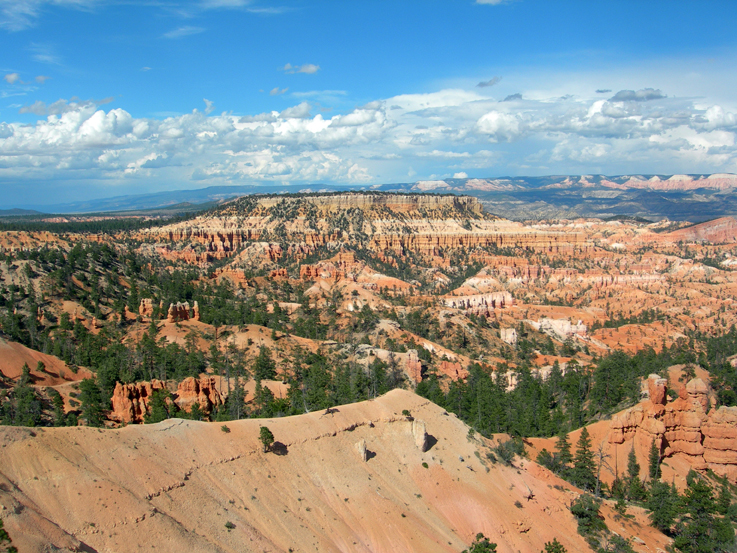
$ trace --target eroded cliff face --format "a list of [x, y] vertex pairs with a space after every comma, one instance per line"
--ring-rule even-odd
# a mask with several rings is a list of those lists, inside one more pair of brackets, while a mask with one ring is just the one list
[[737, 407], [721, 407], [715, 410], [708, 385], [699, 378], [694, 378], [680, 388], [678, 397], [672, 401], [667, 401], [667, 380], [651, 374], [647, 381], [650, 399], [613, 416], [609, 437], [610, 444], [621, 444], [627, 441], [636, 440], [639, 451], [647, 451], [653, 441], [660, 449], [662, 456], [667, 457], [679, 454], [685, 456], [696, 470], [711, 469], [719, 475], [725, 476], [737, 482]]
[[[114, 421], [125, 424], [136, 423], [143, 423], [146, 415], [150, 414], [150, 401], [155, 392], [161, 390], [168, 390], [165, 382], [154, 379], [150, 382], [141, 382], [130, 384], [117, 383], [111, 400], [112, 408], [109, 418]], [[223, 399], [216, 386], [215, 378], [202, 374], [199, 379], [188, 377], [179, 384], [176, 391], [166, 402], [174, 403], [183, 411], [190, 412], [196, 402], [203, 414], [209, 414], [213, 408], [223, 404]]]
[[583, 234], [531, 228], [487, 214], [477, 199], [471, 197], [377, 194], [342, 194], [338, 195], [289, 197], [245, 197], [225, 205], [216, 212], [182, 223], [141, 232], [137, 237], [145, 241], [157, 243], [159, 255], [196, 264], [202, 264], [230, 257], [253, 242], [285, 243], [308, 254], [318, 247], [363, 246], [375, 252], [390, 252], [399, 257], [412, 253], [426, 257], [443, 259], [450, 250], [477, 248], [523, 248], [531, 251], [557, 253], [586, 251], [594, 246]]

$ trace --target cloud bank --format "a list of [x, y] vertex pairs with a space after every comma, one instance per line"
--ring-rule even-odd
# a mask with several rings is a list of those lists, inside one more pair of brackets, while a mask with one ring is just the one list
[[165, 183], [219, 184], [263, 182], [367, 184], [407, 180], [410, 170], [424, 178], [468, 174], [516, 174], [658, 172], [737, 172], [737, 115], [719, 105], [701, 105], [692, 100], [669, 97], [658, 89], [622, 90], [609, 99], [570, 97], [541, 98], [513, 97], [503, 102], [473, 90], [449, 89], [423, 94], [408, 94], [375, 101], [329, 118], [307, 100], [285, 109], [246, 116], [210, 114], [215, 106], [205, 98], [206, 110], [168, 118], [135, 118], [122, 108], [102, 109], [105, 101], [60, 100], [50, 104], [37, 101], [19, 110], [45, 117], [34, 124], [0, 123], [0, 182], [39, 182], [50, 179], [61, 184], [87, 178], [99, 183], [161, 186]]

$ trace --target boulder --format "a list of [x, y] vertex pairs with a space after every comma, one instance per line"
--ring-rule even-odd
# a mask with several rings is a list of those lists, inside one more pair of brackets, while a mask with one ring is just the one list
[[356, 443], [356, 448], [361, 459], [364, 462], [368, 461], [368, 452], [365, 440], [360, 441]]
[[651, 403], [665, 405], [667, 398], [667, 379], [662, 378], [655, 374], [650, 374], [647, 381], [650, 401]]
[[426, 452], [429, 448], [429, 438], [427, 433], [425, 423], [422, 421], [416, 419], [412, 421], [412, 432], [414, 439], [416, 445], [421, 452]]

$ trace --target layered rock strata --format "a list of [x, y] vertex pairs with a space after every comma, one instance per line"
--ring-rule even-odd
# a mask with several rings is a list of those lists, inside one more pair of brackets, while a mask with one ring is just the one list
[[[130, 384], [117, 383], [111, 400], [112, 408], [109, 418], [120, 423], [127, 424], [144, 422], [146, 415], [150, 414], [150, 408], [149, 404], [154, 393], [160, 390], [168, 390], [165, 382], [154, 379], [150, 382], [141, 382]], [[198, 379], [189, 376], [179, 384], [174, 395], [166, 401], [170, 404], [175, 403], [182, 411], [190, 412], [194, 404], [198, 404], [202, 413], [206, 415], [210, 413], [213, 408], [223, 404], [222, 396], [216, 387], [215, 378], [207, 375], [203, 375]]]
[[667, 381], [656, 375], [651, 375], [647, 380], [649, 399], [614, 416], [611, 423], [609, 438], [610, 444], [619, 444], [636, 439], [639, 451], [648, 451], [653, 440], [660, 449], [662, 456], [667, 457], [678, 454], [686, 457], [695, 469], [711, 469], [717, 474], [728, 477], [733, 481], [737, 481], [737, 407], [727, 407], [713, 408], [708, 384], [696, 377], [680, 388], [678, 397], [671, 402], [667, 402]]

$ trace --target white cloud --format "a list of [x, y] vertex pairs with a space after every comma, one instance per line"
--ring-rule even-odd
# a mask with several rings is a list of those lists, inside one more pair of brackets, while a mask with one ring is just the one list
[[164, 34], [162, 38], [172, 39], [176, 39], [201, 33], [205, 31], [205, 29], [201, 27], [191, 26], [181, 26]]
[[294, 66], [288, 63], [283, 67], [279, 69], [289, 74], [301, 73], [310, 74], [314, 74], [320, 69], [320, 65], [310, 64], [306, 64], [299, 66]]
[[464, 179], [468, 178], [468, 174], [464, 172], [453, 173], [453, 178]]
[[272, 96], [281, 95], [287, 92], [288, 91], [288, 87], [281, 89], [279, 87], [275, 87], [268, 93]]
[[489, 171], [489, 175], [531, 173], [725, 172], [737, 171], [737, 112], [729, 105], [667, 95], [655, 101], [615, 101], [602, 99], [588, 86], [589, 96], [564, 97], [556, 91], [546, 96], [523, 87], [524, 101], [497, 102], [472, 85], [472, 90], [450, 89], [424, 94], [409, 94], [373, 101], [345, 113], [328, 116], [304, 100], [283, 110], [245, 116], [211, 115], [213, 104], [205, 98], [206, 110], [182, 114], [169, 114], [156, 118], [135, 118], [123, 109], [100, 109], [105, 100], [29, 101], [20, 112], [46, 117], [33, 124], [0, 123], [0, 183], [35, 178], [73, 181], [94, 178], [104, 182], [122, 182], [181, 183], [191, 179], [210, 183], [247, 182], [397, 182], [406, 178], [409, 166], [423, 179], [436, 175]]
[[0, 27], [10, 31], [20, 31], [29, 27], [33, 26], [36, 20], [40, 15], [45, 5], [54, 5], [78, 9], [88, 9], [99, 3], [100, 0], [0, 0]]
[[204, 111], [205, 113], [209, 115], [215, 108], [214, 107], [214, 103], [206, 98], [202, 98], [205, 103], [206, 107]]
[[3, 77], [5, 81], [9, 84], [14, 84], [20, 79], [20, 75], [17, 73], [10, 73], [8, 74], [7, 74]]
[[51, 77], [42, 75], [39, 75], [35, 77], [35, 79], [36, 83], [40, 84], [44, 84], [47, 80], [51, 79]]
[[510, 0], [476, 0], [476, 4], [489, 5], [500, 5]]

